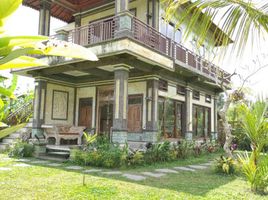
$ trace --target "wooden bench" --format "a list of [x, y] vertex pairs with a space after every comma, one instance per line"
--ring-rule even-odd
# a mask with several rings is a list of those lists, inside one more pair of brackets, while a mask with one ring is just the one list
[[43, 125], [41, 126], [44, 130], [47, 141], [49, 137], [50, 138], [55, 138], [56, 142], [55, 144], [58, 145], [60, 145], [60, 141], [61, 139], [70, 140], [76, 139], [78, 140], [77, 144], [80, 145], [82, 144], [82, 140], [83, 132], [86, 127], [82, 126], [77, 126], [59, 125]]

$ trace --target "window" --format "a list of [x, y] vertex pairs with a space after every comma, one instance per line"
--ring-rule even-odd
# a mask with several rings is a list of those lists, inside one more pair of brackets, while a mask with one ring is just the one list
[[159, 97], [158, 104], [158, 117], [159, 128], [160, 128], [162, 132], [164, 137], [173, 138], [177, 138], [182, 136], [182, 124], [183, 116], [182, 118], [183, 103], [170, 99], [166, 99]]
[[210, 134], [210, 129], [211, 121], [210, 123], [211, 117], [211, 115], [210, 108], [203, 107], [201, 106], [193, 105], [193, 136], [197, 138], [204, 137], [208, 137]]
[[177, 94], [184, 95], [186, 94], [186, 88], [183, 86], [177, 85]]
[[181, 41], [182, 35], [182, 31], [179, 29], [176, 30], [174, 24], [170, 22], [171, 23], [167, 23], [163, 18], [161, 21], [160, 28], [160, 32], [169, 38], [173, 40], [178, 43], [182, 42]]
[[166, 91], [168, 91], [168, 82], [164, 80], [160, 79], [159, 82], [159, 90]]
[[193, 99], [198, 100], [200, 99], [200, 92], [195, 90], [193, 92]]
[[211, 95], [206, 94], [205, 97], [205, 102], [210, 103], [211, 103]]

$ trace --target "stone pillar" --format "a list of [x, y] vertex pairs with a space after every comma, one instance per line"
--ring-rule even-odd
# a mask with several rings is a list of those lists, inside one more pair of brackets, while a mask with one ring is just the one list
[[41, 35], [49, 36], [50, 32], [50, 15], [51, 1], [49, 0], [40, 0], [40, 4], [39, 19], [39, 25], [38, 34]]
[[192, 90], [188, 87], [186, 88], [185, 103], [185, 125], [184, 123], [185, 129], [185, 139], [188, 140], [192, 140], [193, 138], [193, 122], [192, 124], [193, 118], [192, 120], [193, 113], [192, 115], [193, 111], [192, 96]]
[[211, 132], [211, 139], [213, 140], [217, 140], [218, 138], [218, 127], [217, 112], [217, 102], [218, 100], [217, 95], [215, 95], [213, 101], [213, 118], [211, 119], [211, 123], [213, 123], [213, 128]]
[[46, 81], [40, 80], [36, 80], [35, 83], [34, 103], [34, 105], [33, 121], [32, 138], [35, 138], [36, 135], [38, 138], [42, 138], [44, 137], [43, 133], [43, 129], [42, 131], [41, 126], [44, 122], [45, 110], [45, 101], [47, 84]]
[[56, 38], [60, 40], [67, 41], [68, 41], [68, 38], [69, 32], [64, 30], [60, 30], [56, 32]]
[[129, 0], [115, 0], [115, 14], [118, 14], [129, 10], [128, 9]]
[[115, 37], [132, 36], [133, 34], [132, 30], [133, 16], [129, 11], [128, 8], [128, 0], [116, 0], [115, 3], [115, 14], [118, 18], [117, 24], [117, 28], [115, 32]]
[[143, 140], [147, 142], [156, 142], [158, 137], [158, 80], [154, 80], [156, 79], [147, 81], [147, 94], [146, 101], [147, 99], [146, 112], [146, 129], [144, 133], [144, 137]]
[[75, 20], [75, 28], [80, 27], [81, 27], [81, 18], [82, 18], [80, 14], [74, 16]]
[[114, 104], [113, 123], [112, 140], [113, 142], [117, 142], [121, 144], [124, 144], [127, 140], [127, 128], [128, 108], [128, 84], [129, 68], [123, 65], [119, 66], [114, 69]]

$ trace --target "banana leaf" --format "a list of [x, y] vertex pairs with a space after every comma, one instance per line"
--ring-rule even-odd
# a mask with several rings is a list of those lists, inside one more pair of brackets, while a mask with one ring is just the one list
[[34, 67], [41, 66], [47, 66], [47, 63], [43, 61], [42, 60], [27, 56], [21, 56], [19, 57], [1, 65], [0, 66], [0, 70], [2, 70], [18, 68]]

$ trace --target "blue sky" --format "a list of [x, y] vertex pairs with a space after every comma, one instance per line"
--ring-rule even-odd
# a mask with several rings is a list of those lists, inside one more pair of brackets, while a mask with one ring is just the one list
[[[233, 55], [226, 57], [220, 65], [221, 67], [231, 73], [235, 70], [244, 77], [245, 77], [252, 73], [260, 66], [267, 65], [268, 63], [268, 37], [266, 34], [261, 40], [260, 45], [254, 44], [254, 48], [249, 44], [242, 58], [238, 58]], [[14, 15], [9, 18], [6, 24], [6, 30], [8, 34], [13, 35], [38, 35], [38, 21], [39, 13], [36, 11], [27, 7], [21, 6]], [[245, 85], [248, 87], [250, 87], [255, 94], [259, 94], [261, 93], [268, 96], [268, 66], [257, 73], [248, 80], [251, 81]], [[25, 91], [27, 87], [33, 87], [33, 81], [32, 79], [20, 77], [20, 90]], [[65, 23], [59, 20], [52, 18], [51, 23], [51, 34], [53, 34], [53, 29], [63, 26]], [[240, 84], [239, 78], [237, 77], [233, 79], [236, 86]], [[6, 72], [1, 72], [1, 74], [4, 73]]]

